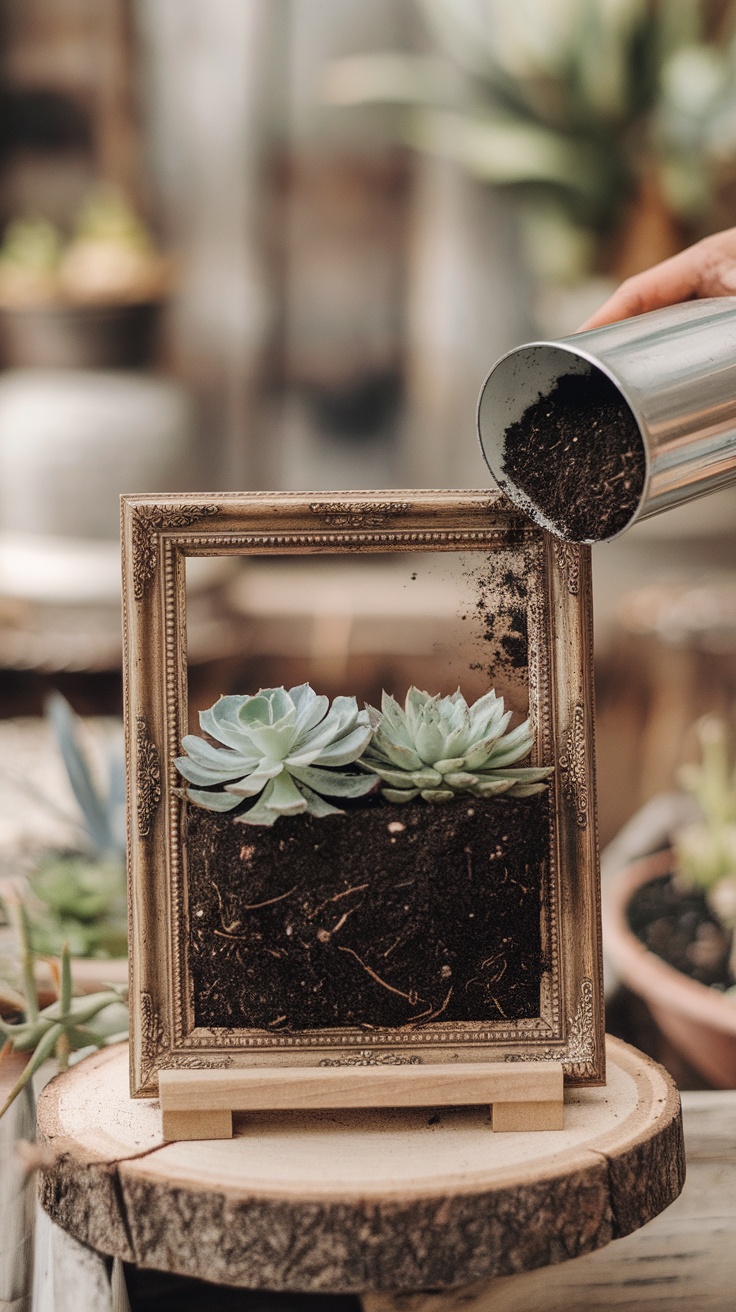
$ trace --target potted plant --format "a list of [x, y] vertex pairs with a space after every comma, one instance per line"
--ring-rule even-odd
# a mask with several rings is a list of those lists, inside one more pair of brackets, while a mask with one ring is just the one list
[[123, 197], [111, 188], [100, 188], [90, 193], [78, 217], [73, 235], [67, 243], [52, 223], [42, 219], [18, 219], [7, 225], [0, 253], [0, 328], [2, 332], [3, 363], [7, 366], [47, 368], [135, 368], [149, 363], [161, 306], [171, 284], [171, 268], [155, 247], [150, 234]]
[[60, 1070], [66, 1069], [70, 1062], [90, 1051], [126, 1039], [128, 1029], [127, 986], [107, 987], [78, 997], [73, 994], [71, 958], [68, 947], [64, 947], [59, 961], [45, 959], [51, 967], [52, 990], [38, 988], [37, 955], [33, 950], [26, 906], [21, 899], [8, 898], [6, 892], [5, 905], [10, 912], [17, 934], [17, 963], [21, 987], [17, 990], [0, 982], [0, 1063], [7, 1061], [12, 1053], [20, 1055], [18, 1075], [0, 1107], [1, 1118], [45, 1061], [55, 1060]]
[[[81, 741], [78, 720], [64, 696], [54, 691], [47, 701], [46, 712], [52, 726], [79, 813], [70, 817], [79, 833], [79, 842], [72, 847], [46, 850], [33, 854], [25, 877], [0, 882], [0, 900], [10, 920], [14, 917], [9, 908], [21, 899], [27, 935], [37, 960], [38, 985], [47, 991], [53, 980], [43, 960], [58, 957], [66, 946], [70, 954], [75, 987], [82, 991], [95, 991], [104, 983], [123, 984], [127, 979], [127, 904], [125, 874], [125, 788], [122, 743], [111, 744], [106, 782], [98, 781]], [[58, 810], [56, 802], [38, 792], [30, 781], [3, 770], [9, 782], [29, 793], [42, 805]]]
[[680, 780], [700, 805], [701, 819], [674, 832], [670, 848], [627, 867], [604, 889], [605, 945], [625, 984], [645, 1000], [661, 1030], [694, 1068], [716, 1087], [736, 1088], [736, 773], [729, 763], [727, 728], [721, 721], [709, 716], [698, 725], [702, 762], [683, 767]]
[[551, 769], [520, 764], [533, 747], [528, 720], [509, 731], [510, 713], [492, 690], [469, 707], [459, 691], [445, 698], [410, 688], [403, 706], [384, 692], [381, 709], [359, 708], [354, 697], [328, 699], [304, 685], [223, 698], [199, 716], [203, 735], [187, 735], [177, 766], [184, 779], [189, 952], [195, 986], [196, 1024], [211, 1027], [248, 1027], [282, 1033], [334, 1026], [415, 1026], [435, 1020], [518, 1019], [538, 1014], [542, 958], [540, 942], [541, 881], [548, 841], [546, 781]]

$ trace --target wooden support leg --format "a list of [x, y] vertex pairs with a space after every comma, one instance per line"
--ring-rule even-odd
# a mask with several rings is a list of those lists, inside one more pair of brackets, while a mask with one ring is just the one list
[[563, 1064], [548, 1062], [435, 1064], [426, 1066], [319, 1068], [167, 1070], [159, 1071], [159, 1094], [163, 1117], [163, 1134], [167, 1141], [232, 1137], [232, 1112], [374, 1107], [428, 1107], [440, 1105], [492, 1105], [492, 1129], [504, 1131], [545, 1131], [563, 1128]]
[[168, 1110], [164, 1108], [162, 1115], [162, 1126], [163, 1136], [166, 1142], [189, 1140], [223, 1139], [232, 1138], [232, 1112], [228, 1110], [198, 1110], [190, 1111]]
[[494, 1132], [514, 1132], [560, 1130], [564, 1128], [563, 1119], [564, 1108], [561, 1100], [556, 1101], [502, 1102], [493, 1103], [491, 1110], [492, 1128]]

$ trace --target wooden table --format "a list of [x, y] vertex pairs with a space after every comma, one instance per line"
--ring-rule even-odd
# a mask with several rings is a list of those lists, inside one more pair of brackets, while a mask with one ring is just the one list
[[127, 1049], [122, 1045], [96, 1055], [50, 1083], [38, 1102], [39, 1135], [58, 1156], [56, 1166], [41, 1176], [41, 1200], [47, 1212], [67, 1233], [100, 1252], [148, 1267], [244, 1288], [362, 1294], [366, 1307], [394, 1307], [385, 1297], [426, 1289], [454, 1288], [587, 1254], [640, 1227], [674, 1200], [681, 1188], [683, 1160], [678, 1095], [660, 1067], [614, 1039], [610, 1041], [608, 1087], [569, 1092], [563, 1132], [494, 1135], [484, 1108], [255, 1114], [237, 1124], [235, 1140], [162, 1145], [159, 1104], [127, 1097]]

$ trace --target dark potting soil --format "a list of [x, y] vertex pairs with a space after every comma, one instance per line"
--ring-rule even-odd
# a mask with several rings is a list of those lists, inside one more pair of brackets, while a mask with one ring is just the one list
[[735, 982], [730, 976], [728, 966], [730, 938], [713, 915], [702, 892], [681, 890], [669, 874], [641, 886], [632, 897], [627, 910], [629, 927], [645, 946], [673, 967], [700, 983], [722, 989], [729, 987]]
[[189, 945], [198, 1026], [259, 1028], [273, 1033], [342, 1026], [385, 1027], [424, 1025], [437, 1021], [517, 1020], [539, 1015], [541, 972], [541, 893], [548, 846], [547, 797], [539, 795], [526, 799], [469, 799], [436, 806], [422, 802], [398, 807], [379, 805], [332, 818], [280, 817], [272, 830], [246, 826], [233, 817], [189, 807], [186, 840], [190, 926]]
[[560, 377], [552, 391], [527, 408], [521, 419], [505, 430], [504, 472], [564, 537], [575, 542], [603, 540], [622, 530], [637, 508], [645, 482], [645, 459], [641, 436], [634, 416], [614, 385], [602, 374], [595, 372], [584, 375], [571, 374]]

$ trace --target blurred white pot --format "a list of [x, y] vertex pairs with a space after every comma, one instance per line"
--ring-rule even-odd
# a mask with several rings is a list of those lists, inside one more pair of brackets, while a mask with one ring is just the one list
[[192, 481], [194, 428], [190, 402], [184, 389], [170, 381], [119, 372], [17, 370], [0, 377], [0, 531], [114, 541], [119, 538], [119, 498], [120, 492], [189, 490]]

